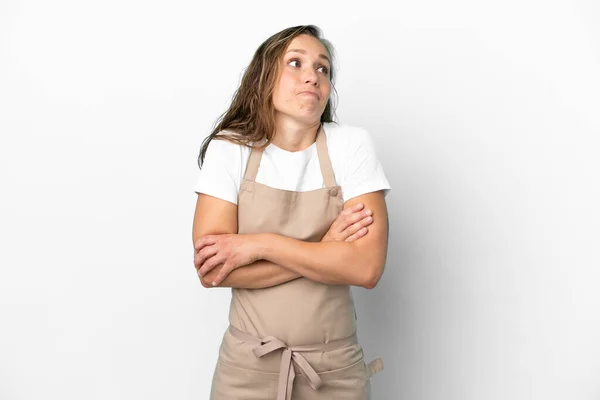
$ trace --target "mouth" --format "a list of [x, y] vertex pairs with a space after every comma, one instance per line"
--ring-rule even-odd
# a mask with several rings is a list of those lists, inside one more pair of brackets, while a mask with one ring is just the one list
[[305, 91], [304, 92], [300, 92], [299, 95], [310, 96], [312, 96], [316, 98], [317, 99], [319, 98], [317, 94], [313, 92]]

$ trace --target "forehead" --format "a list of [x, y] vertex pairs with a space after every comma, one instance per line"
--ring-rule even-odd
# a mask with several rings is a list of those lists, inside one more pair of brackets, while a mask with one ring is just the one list
[[308, 53], [321, 54], [328, 56], [329, 54], [327, 50], [323, 44], [316, 38], [310, 35], [302, 34], [293, 39], [286, 48], [286, 52], [292, 49], [296, 49], [303, 50]]

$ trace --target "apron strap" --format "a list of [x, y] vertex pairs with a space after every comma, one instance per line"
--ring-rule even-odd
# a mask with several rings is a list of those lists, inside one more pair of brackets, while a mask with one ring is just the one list
[[367, 378], [369, 379], [374, 375], [380, 372], [384, 369], [383, 362], [381, 358], [377, 358], [369, 363], [367, 366]]
[[[337, 186], [330, 157], [328, 152], [326, 136], [322, 122], [317, 133], [316, 144], [317, 152], [322, 176], [325, 187], [333, 187]], [[251, 152], [243, 179], [242, 187], [246, 188], [245, 182], [254, 182], [256, 178], [263, 152], [263, 148], [252, 147]]]
[[244, 180], [251, 181], [255, 181], [260, 163], [262, 157], [263, 149], [261, 148], [252, 147], [251, 153], [249, 158], [244, 177]]
[[317, 134], [316, 144], [319, 161], [324, 184], [325, 184], [325, 187], [333, 187], [337, 186], [332, 166], [327, 147], [327, 141], [325, 133], [322, 122], [319, 129], [319, 131]]

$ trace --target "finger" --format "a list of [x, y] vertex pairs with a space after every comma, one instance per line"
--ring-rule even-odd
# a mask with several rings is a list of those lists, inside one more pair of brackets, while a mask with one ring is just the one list
[[365, 205], [362, 203], [357, 203], [341, 212], [331, 228], [332, 232], [339, 233], [343, 232], [347, 227], [358, 221], [361, 217], [362, 213], [360, 212]]
[[360, 224], [361, 226], [365, 226], [370, 225], [373, 221], [373, 217], [370, 215], [365, 217], [356, 224]]
[[365, 227], [372, 223], [373, 221], [373, 217], [369, 216], [365, 217], [361, 220], [353, 224], [340, 234], [345, 235], [344, 239], [354, 234], [364, 227]]
[[[370, 224], [372, 221], [372, 212], [369, 210], [361, 212], [357, 212], [348, 217], [347, 220], [344, 230], [353, 225], [358, 223], [359, 224], [365, 221], [366, 219]], [[366, 225], [366, 224], [362, 224], [361, 227]]]
[[215, 267], [220, 264], [224, 261], [219, 255], [215, 255], [204, 262], [198, 270], [199, 277], [203, 277]]
[[349, 217], [356, 213], [361, 211], [365, 204], [361, 203], [356, 203], [358, 204], [353, 205], [350, 207], [343, 210], [338, 216], [337, 220], [339, 221], [343, 221], [345, 217]]
[[339, 213], [333, 223], [332, 223], [328, 232], [333, 233], [341, 233], [347, 227], [344, 223], [348, 216], [352, 214], [352, 208], [348, 208]]
[[367, 227], [363, 227], [355, 233], [349, 236], [345, 241], [348, 242], [352, 242], [364, 236], [368, 233], [368, 229]]
[[194, 256], [194, 263], [197, 269], [201, 267], [204, 262], [209, 258], [217, 254], [218, 250], [216, 246], [210, 246], [204, 248], [197, 252]]
[[358, 203], [348, 208], [343, 211], [343, 214], [348, 217], [355, 214], [360, 212], [364, 207], [364, 204], [362, 203]]
[[230, 262], [226, 262], [222, 267], [212, 283], [213, 286], [217, 286], [221, 284], [221, 283], [233, 269], [233, 264]]
[[345, 209], [338, 215], [328, 231], [328, 234], [340, 234], [359, 219], [359, 217], [353, 218], [351, 217], [363, 209], [364, 205], [363, 203], [357, 203], [348, 208]]
[[200, 238], [196, 241], [194, 245], [194, 249], [197, 251], [201, 250], [203, 247], [208, 246], [215, 244], [218, 238], [218, 235], [205, 235]]
[[207, 259], [208, 259], [218, 253], [218, 249], [217, 246], [209, 246], [211, 247], [206, 247], [197, 252], [194, 257], [194, 263], [197, 269], [201, 267], [203, 263], [205, 263]]
[[344, 209], [341, 214], [349, 215], [355, 212], [357, 212], [361, 210], [364, 206], [364, 204], [362, 203], [357, 203], [348, 208]]

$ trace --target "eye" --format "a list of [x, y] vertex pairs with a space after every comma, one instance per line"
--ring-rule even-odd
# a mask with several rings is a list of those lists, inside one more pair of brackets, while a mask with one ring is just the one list
[[[290, 65], [293, 63], [297, 63], [297, 65], [291, 65], [295, 67], [300, 67], [300, 60], [296, 58], [295, 58], [288, 60], [287, 64]], [[329, 69], [327, 66], [323, 65], [319, 65], [317, 69], [321, 69], [323, 74], [328, 75], [329, 73]]]

